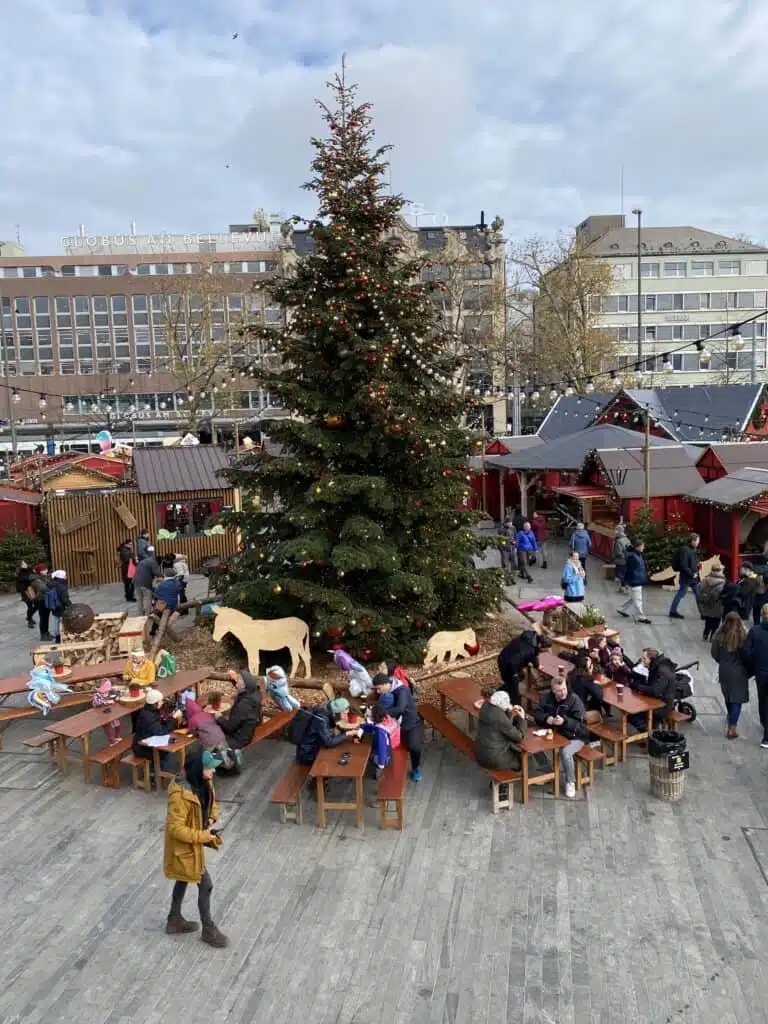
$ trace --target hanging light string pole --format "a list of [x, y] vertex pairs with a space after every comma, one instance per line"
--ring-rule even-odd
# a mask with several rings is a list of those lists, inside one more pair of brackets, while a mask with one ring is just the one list
[[650, 503], [650, 454], [651, 450], [650, 439], [650, 407], [646, 405], [645, 410], [643, 464], [644, 472], [644, 502], [647, 507]]
[[9, 378], [6, 344], [5, 319], [2, 302], [2, 298], [0, 296], [0, 343], [2, 362], [2, 370], [6, 391], [6, 398], [8, 410], [8, 415], [11, 438], [11, 449], [13, 458], [17, 455], [18, 447], [16, 428], [15, 413], [13, 406], [13, 401]]

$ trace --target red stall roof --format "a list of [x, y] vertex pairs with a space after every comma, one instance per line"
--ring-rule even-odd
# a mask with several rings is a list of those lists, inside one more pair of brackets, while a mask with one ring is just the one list
[[556, 493], [561, 494], [579, 500], [584, 500], [606, 496], [610, 493], [607, 488], [593, 485], [562, 485], [550, 489]]

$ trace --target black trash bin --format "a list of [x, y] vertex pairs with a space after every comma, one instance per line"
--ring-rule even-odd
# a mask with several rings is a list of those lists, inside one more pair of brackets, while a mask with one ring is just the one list
[[677, 731], [656, 730], [651, 733], [648, 745], [650, 776], [650, 789], [652, 795], [666, 802], [676, 802], [682, 799], [685, 792], [687, 773], [689, 765], [689, 754], [685, 737]]

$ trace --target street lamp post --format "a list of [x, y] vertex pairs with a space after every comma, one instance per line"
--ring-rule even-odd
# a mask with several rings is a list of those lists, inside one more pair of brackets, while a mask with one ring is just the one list
[[632, 212], [637, 217], [637, 252], [636, 256], [637, 262], [636, 272], [637, 276], [637, 359], [639, 363], [642, 359], [643, 350], [642, 339], [642, 288], [641, 265], [642, 240], [641, 227], [642, 210], [639, 208], [634, 208]]

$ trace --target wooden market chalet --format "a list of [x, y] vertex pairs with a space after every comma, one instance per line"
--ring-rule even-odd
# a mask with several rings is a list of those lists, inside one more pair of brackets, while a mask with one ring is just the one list
[[735, 385], [637, 389], [559, 397], [534, 435], [497, 438], [487, 446], [483, 455], [473, 458], [473, 503], [499, 521], [507, 510], [520, 507], [525, 514], [557, 507], [589, 525], [597, 555], [610, 559], [617, 522], [631, 523], [647, 499], [656, 519], [684, 524], [701, 535], [704, 550], [719, 555], [734, 579], [742, 560], [761, 560], [768, 545], [768, 399], [763, 385]]

